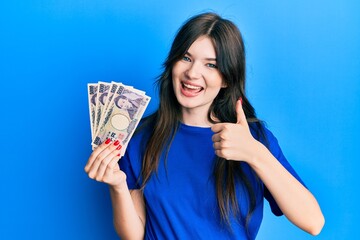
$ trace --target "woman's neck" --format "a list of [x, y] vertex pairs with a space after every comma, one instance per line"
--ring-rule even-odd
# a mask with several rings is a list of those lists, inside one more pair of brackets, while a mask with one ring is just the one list
[[188, 109], [184, 108], [182, 110], [182, 121], [185, 125], [203, 127], [209, 127], [213, 125], [213, 124], [209, 122], [208, 117], [208, 111], [192, 109]]

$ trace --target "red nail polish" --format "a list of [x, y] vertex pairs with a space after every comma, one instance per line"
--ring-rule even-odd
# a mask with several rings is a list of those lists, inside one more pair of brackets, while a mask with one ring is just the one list
[[105, 142], [105, 144], [109, 144], [111, 141], [111, 139], [109, 137]]
[[117, 156], [120, 156], [120, 154], [117, 154]]
[[242, 97], [239, 97], [239, 99], [241, 103], [242, 106], [243, 102]]
[[119, 143], [119, 140], [116, 140], [114, 143], [115, 146], [119, 145], [120, 141]]
[[122, 147], [120, 144], [116, 149], [116, 150], [120, 150]]

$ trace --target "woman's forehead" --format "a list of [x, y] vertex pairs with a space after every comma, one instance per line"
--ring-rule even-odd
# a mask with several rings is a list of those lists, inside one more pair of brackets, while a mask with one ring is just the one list
[[216, 53], [214, 45], [212, 39], [207, 36], [202, 36], [198, 38], [197, 38], [191, 45], [187, 51], [187, 55], [188, 54], [191, 56], [198, 57], [207, 60], [211, 60], [215, 61], [216, 59]]

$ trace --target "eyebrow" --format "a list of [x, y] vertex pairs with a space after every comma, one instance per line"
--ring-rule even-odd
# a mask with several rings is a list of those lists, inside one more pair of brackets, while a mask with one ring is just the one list
[[[217, 61], [216, 58], [205, 58], [205, 60], [212, 61]], [[191, 52], [190, 54], [187, 50], [185, 54], [190, 56], [191, 57], [192, 57]]]

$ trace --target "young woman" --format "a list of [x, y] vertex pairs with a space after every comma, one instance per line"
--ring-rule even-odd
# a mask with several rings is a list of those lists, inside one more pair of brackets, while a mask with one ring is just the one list
[[292, 223], [311, 234], [316, 235], [322, 230], [324, 218], [315, 197], [309, 192], [284, 156], [274, 135], [258, 120], [245, 92], [245, 55], [244, 46], [240, 32], [232, 22], [212, 13], [205, 13], [193, 17], [184, 24], [176, 35], [169, 54], [164, 64], [164, 70], [157, 82], [160, 94], [160, 106], [156, 112], [144, 120], [129, 144], [125, 155], [119, 162], [120, 142], [108, 140], [92, 152], [85, 169], [90, 178], [109, 184], [113, 208], [115, 230], [124, 239], [255, 239], [262, 220], [264, 197], [269, 202], [272, 212], [278, 216], [284, 214]]

